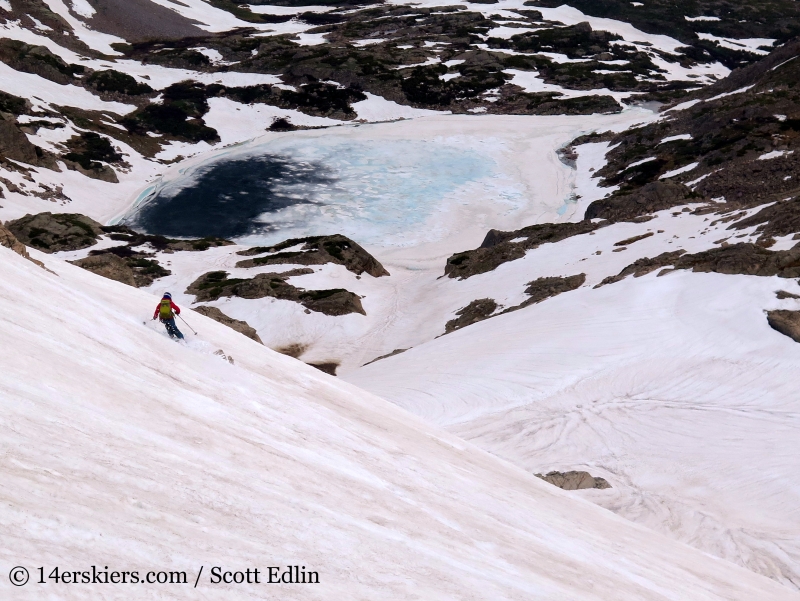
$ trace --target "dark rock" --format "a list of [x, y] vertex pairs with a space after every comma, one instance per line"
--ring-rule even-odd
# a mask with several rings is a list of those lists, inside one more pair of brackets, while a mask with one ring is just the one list
[[107, 278], [136, 287], [147, 287], [157, 279], [172, 274], [169, 270], [164, 268], [148, 254], [134, 252], [128, 247], [122, 246], [96, 251], [91, 251], [88, 257], [74, 261], [72, 263], [87, 270]]
[[497, 303], [492, 299], [486, 298], [473, 301], [456, 312], [457, 317], [447, 322], [445, 326], [445, 334], [447, 334], [467, 326], [489, 318], [495, 312], [498, 307]]
[[524, 257], [526, 252], [545, 243], [555, 243], [570, 237], [591, 232], [602, 226], [588, 221], [582, 221], [577, 223], [547, 223], [530, 226], [511, 232], [490, 230], [479, 248], [455, 254], [449, 258], [445, 267], [445, 274], [452, 278], [466, 279], [471, 276], [491, 271], [503, 263]]
[[776, 291], [776, 295], [777, 299], [781, 300], [790, 299], [800, 299], [800, 295], [797, 295], [784, 290]]
[[336, 371], [339, 366], [339, 363], [333, 362], [325, 362], [321, 363], [307, 363], [307, 365], [311, 366], [329, 375], [336, 376]]
[[30, 257], [25, 245], [20, 242], [11, 231], [0, 223], [0, 246], [2, 246], [10, 249], [16, 253], [42, 267], [44, 267], [43, 263]]
[[241, 333], [259, 343], [263, 344], [255, 329], [246, 322], [229, 317], [216, 307], [201, 305], [202, 306], [193, 307], [192, 310], [225, 325], [238, 332]]
[[800, 277], [800, 248], [796, 247], [785, 251], [771, 251], [754, 244], [740, 243], [710, 250], [695, 254], [681, 256], [675, 264], [676, 269], [691, 269], [695, 272], [713, 272], [725, 274], [736, 274], [766, 276], [776, 276], [786, 278], [795, 278]]
[[800, 311], [776, 310], [767, 312], [767, 319], [770, 326], [775, 330], [791, 338], [796, 342], [800, 342]]
[[[389, 276], [388, 271], [371, 255], [359, 245], [347, 237], [340, 235], [332, 235], [290, 239], [271, 247], [256, 247], [237, 253], [244, 256], [249, 256], [265, 253], [275, 253], [253, 259], [238, 262], [235, 266], [247, 268], [268, 265], [286, 264], [307, 265], [322, 265], [328, 263], [343, 265], [350, 271], [358, 275], [365, 272], [374, 277]], [[300, 251], [279, 252], [287, 248], [299, 245], [303, 245]]]
[[509, 308], [505, 312], [513, 311], [541, 302], [546, 299], [579, 288], [585, 283], [586, 275], [582, 273], [576, 275], [565, 277], [542, 277], [529, 283], [525, 291], [530, 297], [519, 305]]
[[241, 298], [254, 299], [269, 297], [297, 302], [310, 310], [334, 316], [356, 313], [366, 315], [358, 295], [343, 289], [317, 290], [305, 290], [294, 286], [285, 281], [290, 277], [313, 273], [313, 269], [293, 269], [282, 273], [266, 273], [260, 274], [251, 279], [228, 279], [228, 273], [223, 271], [205, 273], [187, 288], [187, 293], [196, 295], [198, 302], [212, 301], [222, 297], [236, 296]]
[[405, 352], [410, 349], [396, 349], [391, 352], [380, 356], [362, 365], [365, 366], [380, 360], [388, 358]]
[[0, 114], [0, 154], [14, 160], [31, 165], [38, 165], [40, 156], [37, 152], [37, 147], [29, 141], [27, 137], [19, 128], [14, 120], [5, 118]]
[[619, 193], [606, 198], [592, 202], [586, 210], [585, 219], [602, 218], [613, 222], [620, 221], [630, 221], [638, 217], [692, 202], [698, 202], [702, 199], [686, 186], [668, 180], [652, 182], [631, 193]]
[[72, 263], [86, 270], [106, 278], [117, 281], [130, 286], [136, 287], [135, 275], [133, 269], [129, 266], [125, 260], [112, 253], [103, 253], [103, 254], [91, 256], [76, 261], [72, 261]]
[[766, 240], [778, 236], [784, 236], [800, 232], [800, 197], [792, 199], [780, 201], [761, 210], [750, 217], [743, 219], [732, 224], [727, 228], [739, 230], [755, 226], [759, 226], [756, 230], [760, 235], [760, 240]]
[[564, 472], [552, 471], [545, 475], [539, 474], [535, 474], [535, 476], [565, 490], [600, 489], [607, 489], [612, 487], [604, 478], [591, 476], [588, 472], [582, 471], [574, 471]]
[[23, 243], [47, 253], [76, 250], [94, 245], [103, 232], [99, 223], [86, 216], [78, 214], [53, 214], [49, 212], [45, 212], [34, 215], [29, 214], [19, 219], [6, 223], [6, 227]]
[[605, 278], [593, 288], [598, 288], [605, 285], [618, 282], [631, 275], [637, 278], [648, 274], [657, 269], [673, 265], [686, 251], [684, 250], [676, 250], [678, 251], [663, 253], [653, 258], [643, 258], [638, 260], [624, 268], [618, 275]]
[[615, 246], [626, 246], [632, 244], [636, 242], [650, 237], [654, 235], [654, 233], [650, 232], [648, 233], [632, 237], [618, 242], [613, 245]]

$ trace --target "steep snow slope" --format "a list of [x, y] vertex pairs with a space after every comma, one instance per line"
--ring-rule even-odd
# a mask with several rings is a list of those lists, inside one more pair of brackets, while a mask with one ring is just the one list
[[[769, 328], [762, 310], [775, 308], [796, 309], [797, 301], [776, 301], [775, 290], [797, 291], [793, 280], [678, 272], [659, 278], [654, 274], [593, 290], [587, 287], [467, 328], [347, 374], [346, 378], [532, 472], [584, 469], [611, 482], [612, 490], [574, 492], [626, 517], [796, 588], [800, 582], [800, 489], [795, 475], [800, 447], [800, 415], [795, 376], [800, 346]], [[557, 244], [542, 257], [543, 248], [531, 253], [533, 267], [553, 265]]]
[[[45, 593], [59, 599], [134, 598], [256, 599], [280, 593], [281, 598], [326, 599], [673, 599], [797, 599], [794, 593], [762, 577], [679, 544], [560, 491], [365, 392], [277, 354], [216, 323], [189, 312], [186, 316], [203, 335], [183, 347], [142, 322], [151, 311], [154, 297], [37, 253], [55, 273], [49, 273], [0, 247], [0, 376], [2, 468], [2, 570], [25, 565], [35, 577], [22, 589], [1, 581], [3, 599], [35, 599]], [[114, 570], [187, 570], [189, 585], [118, 586], [35, 584], [37, 567], [85, 570], [94, 564]], [[212, 565], [241, 570], [272, 565], [303, 565], [320, 573], [319, 586], [209, 585], [206, 579]], [[202, 564], [206, 570], [197, 591], [186, 593]], [[212, 353], [216, 348], [235, 358], [235, 366]]]

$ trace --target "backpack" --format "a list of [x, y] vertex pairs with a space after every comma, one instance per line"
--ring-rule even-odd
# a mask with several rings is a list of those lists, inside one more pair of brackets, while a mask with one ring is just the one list
[[171, 299], [165, 298], [161, 300], [159, 307], [159, 316], [161, 320], [168, 319], [173, 319], [174, 315], [172, 309], [172, 304]]

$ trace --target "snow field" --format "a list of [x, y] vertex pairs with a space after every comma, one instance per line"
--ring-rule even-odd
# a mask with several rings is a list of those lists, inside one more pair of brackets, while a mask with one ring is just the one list
[[[574, 498], [346, 383], [270, 351], [219, 324], [188, 311], [184, 315], [201, 334], [201, 340], [179, 345], [145, 324], [156, 300], [150, 295], [94, 275], [34, 251], [55, 275], [0, 247], [0, 311], [3, 417], [0, 440], [5, 451], [2, 523], [7, 536], [0, 557], [6, 565], [107, 565], [123, 569], [198, 570], [201, 564], [243, 569], [261, 564], [300, 564], [320, 572], [320, 586], [280, 588], [281, 598], [453, 599], [458, 598], [531, 599], [793, 599], [793, 593], [763, 578], [659, 536], [588, 503]], [[106, 588], [104, 599], [183, 599], [187, 595], [179, 586]], [[203, 599], [264, 599], [264, 589], [256, 586], [211, 586], [199, 584]], [[84, 599], [91, 587], [76, 584], [57, 591], [62, 599]], [[31, 586], [3, 593], [27, 600]], [[233, 365], [212, 353], [218, 347], [235, 360]]]
[[[349, 373], [343, 377], [471, 441], [531, 472], [584, 469], [611, 482], [613, 489], [576, 493], [639, 523], [795, 588], [800, 570], [800, 528], [795, 511], [800, 493], [794, 478], [800, 423], [792, 374], [800, 353], [795, 342], [769, 328], [763, 311], [775, 308], [798, 309], [796, 301], [778, 301], [773, 293], [780, 289], [797, 292], [794, 280], [677, 272], [658, 278], [655, 273], [593, 290], [587, 286], [508, 315], [496, 317]], [[552, 249], [543, 247], [533, 252], [546, 264]], [[655, 244], [654, 237], [635, 244]]]

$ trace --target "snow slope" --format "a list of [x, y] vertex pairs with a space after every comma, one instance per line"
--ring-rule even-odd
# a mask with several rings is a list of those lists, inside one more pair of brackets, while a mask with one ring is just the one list
[[[527, 308], [482, 322], [345, 375], [346, 379], [436, 423], [531, 472], [582, 469], [606, 478], [614, 488], [576, 493], [633, 520], [796, 588], [800, 580], [800, 490], [795, 476], [800, 451], [800, 414], [795, 375], [800, 349], [795, 342], [769, 328], [763, 309], [797, 309], [797, 301], [778, 301], [773, 293], [780, 289], [796, 291], [796, 282], [781, 279], [678, 272], [660, 278], [653, 274], [594, 289], [585, 287]], [[557, 244], [529, 253], [531, 264], [554, 267]], [[641, 243], [657, 243], [658, 236]], [[490, 294], [497, 286], [485, 285]]]
[[[23, 589], [0, 582], [3, 599], [84, 598], [101, 594], [106, 599], [254, 599], [279, 594], [282, 599], [545, 599], [638, 600], [797, 599], [797, 595], [776, 583], [668, 539], [567, 494], [357, 388], [269, 350], [223, 326], [188, 311], [186, 317], [203, 335], [184, 346], [170, 341], [159, 329], [142, 323], [152, 311], [154, 297], [35, 252], [55, 273], [50, 273], [0, 247], [0, 366], [2, 475], [0, 564], [4, 573], [15, 565], [28, 566], [35, 578]], [[35, 565], [82, 571], [94, 564], [118, 570], [188, 570], [189, 585], [117, 586], [36, 584]], [[235, 569], [298, 564], [320, 572], [319, 586], [212, 585], [206, 580], [212, 565]], [[197, 591], [186, 591], [202, 564], [206, 569]], [[236, 360], [233, 365], [212, 353], [219, 348]]]

